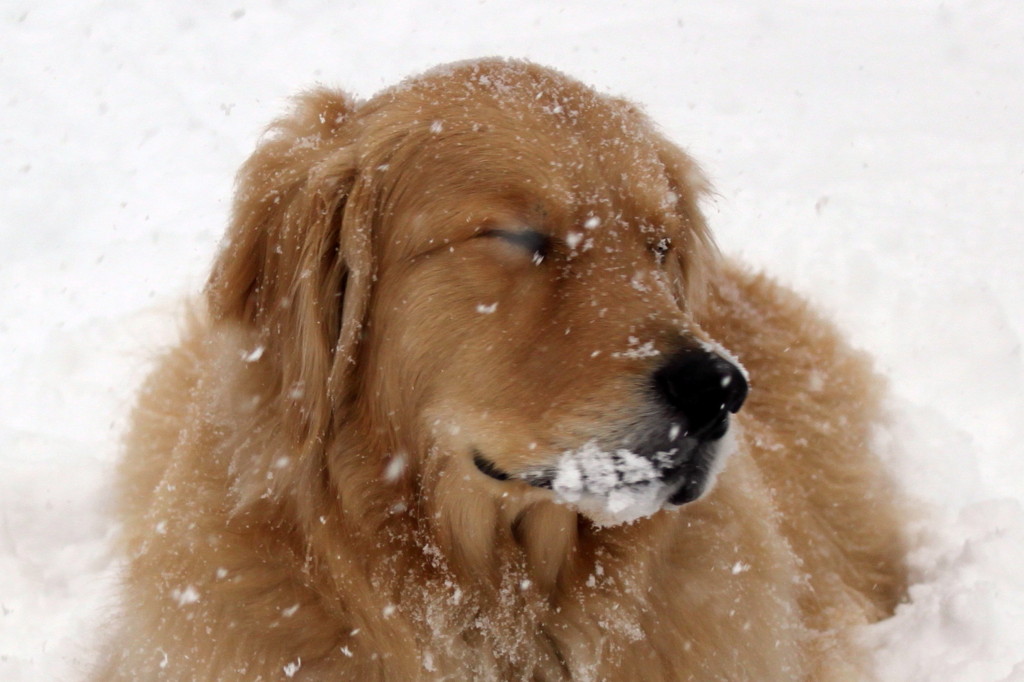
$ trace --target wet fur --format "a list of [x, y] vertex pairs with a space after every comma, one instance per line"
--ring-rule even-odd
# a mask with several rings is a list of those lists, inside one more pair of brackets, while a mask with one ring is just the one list
[[[860, 680], [865, 665], [850, 632], [891, 613], [904, 588], [898, 502], [870, 446], [880, 391], [867, 363], [793, 293], [716, 256], [696, 203], [704, 187], [697, 168], [628, 103], [602, 96], [561, 74], [520, 62], [485, 61], [437, 70], [360, 104], [327, 89], [308, 94], [273, 129], [241, 171], [233, 221], [205, 292], [178, 346], [164, 357], [140, 394], [118, 479], [126, 564], [119, 626], [94, 677], [98, 680], [331, 680], [502, 679], [657, 680]], [[738, 448], [712, 492], [697, 502], [625, 525], [600, 528], [537, 488], [489, 479], [472, 466], [469, 444], [486, 448], [505, 470], [542, 463], [570, 444], [631, 425], [645, 398], [638, 387], [659, 358], [621, 358], [632, 337], [651, 341], [663, 355], [688, 338], [717, 341], [741, 359], [753, 388], [734, 424]], [[479, 237], [481, 225], [517, 221], [563, 234], [576, 229], [589, 215], [621, 227], [617, 239], [529, 264], [512, 244]], [[640, 291], [632, 276], [653, 266], [629, 230], [648, 224], [669, 232], [675, 248], [667, 275]], [[499, 305], [484, 316], [475, 303]]]

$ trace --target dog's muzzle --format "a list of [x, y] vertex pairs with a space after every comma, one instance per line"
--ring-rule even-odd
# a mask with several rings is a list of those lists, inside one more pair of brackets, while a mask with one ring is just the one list
[[740, 409], [748, 394], [748, 382], [742, 368], [718, 353], [704, 348], [679, 351], [651, 375], [651, 390], [657, 413], [641, 434], [630, 434], [620, 446], [609, 450], [593, 442], [563, 453], [555, 465], [519, 473], [504, 472], [482, 453], [474, 449], [473, 462], [481, 472], [498, 481], [518, 479], [537, 487], [552, 489], [571, 502], [584, 497], [617, 498], [631, 504], [633, 498], [643, 498], [648, 507], [657, 499], [672, 505], [680, 505], [693, 501], [706, 491], [721, 465], [720, 441], [729, 429], [729, 416]]
[[730, 414], [738, 412], [747, 396], [750, 387], [741, 367], [715, 352], [701, 348], [684, 350], [673, 355], [652, 377], [654, 389], [659, 400], [674, 412], [673, 418], [680, 421], [670, 429], [668, 442], [649, 443], [641, 447], [656, 458], [667, 449], [676, 451], [661, 472], [665, 483], [680, 483], [679, 487], [667, 501], [678, 506], [694, 500], [703, 493], [716, 469], [717, 443], [728, 431]]

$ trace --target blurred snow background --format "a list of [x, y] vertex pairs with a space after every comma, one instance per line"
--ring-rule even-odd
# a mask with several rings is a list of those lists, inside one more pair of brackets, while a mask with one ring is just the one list
[[866, 630], [883, 682], [1024, 682], [1024, 243], [1024, 3], [1001, 1], [769, 0], [638, 3], [522, 0], [347, 2], [170, 2], [4, 0], [0, 13], [0, 680], [79, 680], [111, 592], [110, 524], [103, 515], [111, 467], [132, 395], [154, 351], [172, 341], [181, 300], [200, 287], [227, 217], [233, 173], [290, 94], [319, 81], [364, 96], [435, 63], [494, 54], [525, 57], [562, 69], [601, 89], [640, 101], [670, 135], [703, 163], [719, 193], [706, 209], [723, 248], [771, 271], [828, 310], [891, 378], [894, 423], [890, 434], [891, 466], [925, 510], [912, 527], [915, 587], [895, 618]]

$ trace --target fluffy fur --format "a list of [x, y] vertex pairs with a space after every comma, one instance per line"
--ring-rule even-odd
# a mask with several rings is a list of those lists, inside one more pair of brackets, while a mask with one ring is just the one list
[[[180, 344], [165, 356], [141, 392], [118, 481], [126, 563], [119, 626], [96, 673], [96, 680], [627, 680], [846, 680], [864, 673], [851, 630], [890, 614], [905, 588], [897, 500], [869, 444], [878, 413], [878, 384], [864, 360], [794, 294], [717, 256], [696, 203], [706, 186], [695, 164], [631, 105], [529, 63], [489, 60], [440, 68], [358, 104], [337, 91], [319, 90], [300, 97], [293, 113], [277, 122], [241, 171], [232, 222], [209, 282]], [[652, 429], [650, 374], [680, 347], [718, 347], [738, 356], [750, 377], [751, 393], [730, 427], [736, 449], [714, 488], [694, 502], [624, 523], [576, 507], [525, 478], [589, 443], [614, 448], [641, 425]], [[472, 461], [481, 452], [508, 480], [486, 476]]]

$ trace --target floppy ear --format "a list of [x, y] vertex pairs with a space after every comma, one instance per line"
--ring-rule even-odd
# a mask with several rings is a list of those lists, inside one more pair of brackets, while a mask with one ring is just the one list
[[355, 105], [342, 93], [318, 89], [299, 98], [292, 114], [277, 121], [239, 173], [231, 224], [205, 291], [212, 320], [234, 322], [256, 330], [267, 365], [279, 371], [277, 391], [285, 404], [285, 414], [297, 420], [295, 432], [301, 440], [320, 437], [332, 410], [329, 404], [351, 361], [365, 309], [370, 265], [368, 238], [357, 217], [348, 215], [356, 173], [356, 155], [346, 136]]

